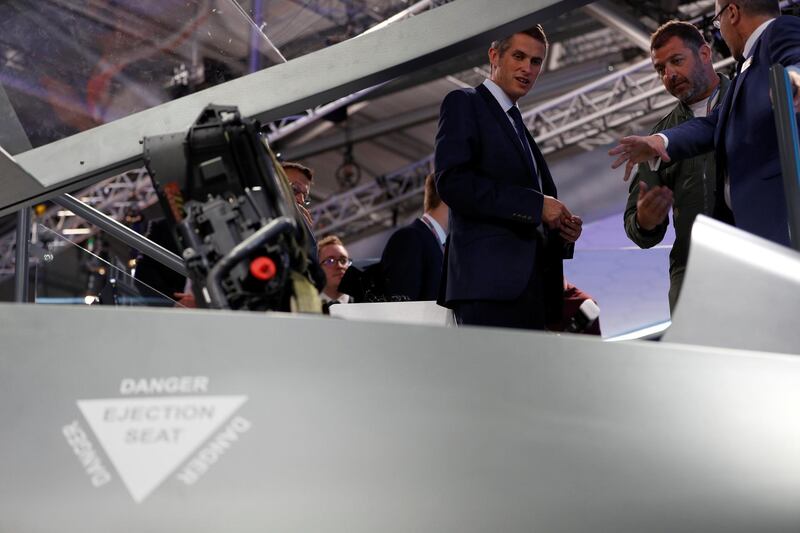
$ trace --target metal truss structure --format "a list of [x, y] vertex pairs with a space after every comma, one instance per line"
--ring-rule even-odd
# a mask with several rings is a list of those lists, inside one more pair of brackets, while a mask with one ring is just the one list
[[316, 206], [311, 211], [314, 222], [314, 231], [319, 235], [335, 233], [345, 237], [361, 234], [368, 229], [381, 228], [390, 226], [396, 212], [408, 211], [411, 203], [410, 209], [419, 209], [425, 178], [433, 169], [433, 154], [388, 175], [380, 177], [374, 181], [351, 189]]
[[[547, 72], [550, 72], [572, 66], [579, 65], [598, 59], [621, 53], [632, 46], [628, 37], [613, 28], [605, 27], [593, 31], [578, 35], [559, 41], [551, 42], [547, 55]], [[467, 70], [455, 73], [446, 78], [455, 85], [463, 88], [474, 87], [490, 76], [490, 65], [486, 63]]]
[[[678, 7], [678, 9], [684, 18], [693, 19], [701, 17], [709, 14], [709, 12], [713, 13], [715, 3], [714, 0], [699, 0], [689, 4], [684, 4]], [[787, 2], [783, 2], [784, 5]]]
[[[595, 139], [602, 144], [608, 144], [609, 138], [603, 134], [674, 105], [675, 99], [665, 92], [660, 80], [653, 70], [651, 60], [646, 59], [569, 93], [523, 112], [523, 118], [535, 137], [543, 153], [551, 153]], [[335, 233], [344, 238], [360, 235], [367, 228], [390, 218], [400, 202], [394, 189], [387, 189], [387, 185], [418, 183], [416, 188], [405, 190], [401, 197], [416, 209], [420, 206], [423, 184], [419, 180], [419, 175], [432, 170], [432, 154], [386, 177], [340, 194], [318, 205], [311, 211], [316, 223], [315, 229], [328, 233]], [[735, 61], [729, 58], [714, 65], [719, 71]]]
[[[653, 70], [650, 58], [646, 59], [562, 96], [523, 112], [523, 119], [537, 141], [542, 152], [546, 154], [575, 145], [593, 137], [674, 105], [675, 99], [665, 91], [659, 78]], [[721, 70], [735, 62], [731, 57], [715, 64], [716, 69]]]
[[584, 63], [613, 53], [620, 52], [631, 46], [629, 39], [617, 31], [611, 28], [603, 28], [592, 32], [565, 40], [559, 43], [554, 43], [552, 49], [548, 52], [549, 56], [555, 54], [554, 58], [547, 60], [553, 62], [555, 67], [561, 68]]
[[[146, 169], [140, 168], [119, 175], [99, 183], [79, 193], [78, 198], [85, 203], [119, 221], [124, 221], [128, 215], [137, 214], [157, 201], [157, 197]], [[34, 229], [39, 224], [63, 236], [65, 240], [60, 243], [56, 241], [53, 246], [67, 245], [67, 241], [77, 244], [97, 234], [99, 229], [59, 205], [52, 205], [43, 214], [33, 217]], [[0, 278], [14, 275], [14, 250], [16, 242], [15, 231], [0, 237]], [[36, 235], [34, 230], [34, 241]]]

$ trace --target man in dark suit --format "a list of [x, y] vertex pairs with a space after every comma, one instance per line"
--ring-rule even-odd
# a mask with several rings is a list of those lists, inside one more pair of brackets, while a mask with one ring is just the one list
[[[661, 157], [662, 162], [691, 157], [710, 150], [715, 150], [717, 165], [717, 196], [715, 216], [747, 231], [780, 244], [789, 245], [787, 210], [781, 174], [779, 150], [769, 88], [769, 69], [775, 62], [795, 70], [800, 62], [800, 18], [780, 15], [779, 1], [775, 0], [740, 0], [733, 2], [717, 0], [714, 21], [738, 63], [736, 77], [720, 106], [707, 117], [694, 119], [655, 135], [644, 137], [626, 137], [609, 154], [619, 156], [612, 166], [616, 168], [627, 162], [625, 176], [626, 181], [635, 164]], [[795, 71], [790, 74], [796, 92], [795, 106], [798, 102], [797, 89], [800, 85], [800, 75]]]
[[565, 254], [565, 243], [573, 243], [581, 233], [581, 222], [556, 197], [556, 189], [544, 158], [523, 123], [516, 102], [530, 91], [539, 75], [546, 55], [547, 43], [543, 30], [538, 26], [492, 43], [489, 54], [492, 76], [477, 88], [452, 91], [442, 103], [435, 149], [435, 164], [438, 193], [451, 209], [450, 233], [446, 250], [440, 302], [453, 309], [459, 324], [542, 329], [546, 322], [560, 319], [563, 303], [563, 281], [562, 258]]
[[396, 231], [390, 238], [384, 250], [381, 261], [388, 296], [403, 296], [413, 301], [437, 300], [442, 267], [444, 244], [446, 240], [448, 224], [448, 207], [438, 195], [433, 175], [428, 175], [425, 180], [424, 201], [424, 215], [408, 225]]

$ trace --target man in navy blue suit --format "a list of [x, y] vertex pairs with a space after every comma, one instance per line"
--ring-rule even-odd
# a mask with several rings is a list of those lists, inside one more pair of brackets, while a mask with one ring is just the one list
[[439, 301], [454, 310], [458, 324], [541, 329], [546, 323], [560, 320], [563, 303], [563, 282], [562, 259], [581, 234], [581, 222], [558, 200], [555, 186], [544, 158], [522, 120], [517, 101], [531, 90], [541, 71], [547, 50], [547, 41], [542, 28], [538, 26], [492, 43], [488, 53], [491, 66], [491, 77], [478, 87], [453, 91], [443, 100], [435, 146], [435, 166], [438, 193], [450, 208], [450, 233], [445, 253], [445, 262]]
[[381, 259], [381, 263], [385, 279], [387, 296], [403, 296], [413, 301], [428, 301], [437, 299], [442, 268], [444, 244], [446, 240], [448, 224], [448, 207], [438, 195], [433, 175], [428, 175], [425, 180], [424, 195], [424, 214], [410, 224], [394, 232], [387, 243]]
[[714, 20], [733, 55], [738, 60], [737, 75], [723, 101], [710, 116], [694, 119], [656, 135], [645, 137], [626, 137], [609, 154], [619, 156], [612, 166], [617, 168], [627, 161], [625, 175], [627, 181], [635, 164], [661, 157], [661, 164], [715, 150], [717, 164], [717, 196], [715, 216], [747, 231], [780, 244], [789, 245], [787, 210], [781, 174], [779, 150], [769, 90], [769, 68], [776, 63], [788, 67], [795, 92], [795, 106], [798, 107], [800, 79], [797, 69], [800, 62], [800, 18], [780, 15], [779, 1], [775, 0], [717, 0]]

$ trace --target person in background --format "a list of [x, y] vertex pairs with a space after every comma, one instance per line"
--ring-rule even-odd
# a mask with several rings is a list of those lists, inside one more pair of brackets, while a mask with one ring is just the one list
[[319, 263], [325, 273], [326, 279], [326, 283], [320, 295], [325, 309], [327, 309], [330, 305], [338, 303], [350, 303], [351, 299], [349, 295], [339, 291], [339, 285], [345, 273], [352, 263], [348, 253], [341, 240], [336, 235], [330, 235], [318, 241], [318, 249]]
[[292, 189], [298, 209], [306, 222], [310, 233], [313, 238], [313, 220], [308, 208], [310, 205], [310, 193], [313, 182], [313, 170], [310, 168], [297, 162], [281, 162], [282, 166]]
[[442, 201], [437, 192], [433, 174], [426, 176], [424, 191], [424, 214], [408, 225], [394, 232], [384, 249], [381, 260], [387, 296], [403, 296], [413, 301], [437, 300], [443, 260], [443, 253], [447, 234], [449, 210], [446, 204]]
[[297, 208], [303, 218], [310, 241], [308, 244], [309, 274], [310, 281], [319, 289], [324, 285], [325, 281], [323, 273], [319, 267], [318, 246], [313, 230], [313, 220], [309, 210], [310, 202], [310, 195], [314, 173], [312, 169], [298, 162], [282, 162], [281, 165], [292, 189]]
[[[647, 164], [640, 164], [631, 185], [624, 217], [624, 227], [629, 238], [641, 248], [651, 248], [663, 240], [669, 223], [668, 214], [672, 209], [675, 239], [670, 255], [670, 276], [669, 305], [673, 313], [680, 291], [688, 259], [691, 228], [697, 214], [713, 216], [715, 199], [716, 165], [714, 152], [710, 151], [690, 159], [662, 165], [655, 171]], [[726, 96], [730, 82], [727, 77], [714, 72], [711, 49], [698, 29], [687, 22], [671, 21], [660, 27], [651, 37], [651, 56], [654, 67], [667, 91], [679, 100], [676, 106], [656, 124], [651, 133], [655, 133], [687, 121], [695, 117], [704, 117], [711, 113]]]

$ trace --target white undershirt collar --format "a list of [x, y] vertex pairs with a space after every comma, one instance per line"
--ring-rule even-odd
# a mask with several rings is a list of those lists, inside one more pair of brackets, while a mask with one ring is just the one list
[[434, 217], [427, 213], [424, 213], [422, 217], [430, 223], [430, 225], [434, 230], [439, 241], [441, 245], [444, 245], [447, 235], [443, 228]]
[[767, 28], [775, 19], [773, 18], [766, 21], [759, 26], [750, 36], [747, 40], [744, 48], [743, 55], [744, 59], [748, 59], [752, 54], [754, 48], [758, 40]]

